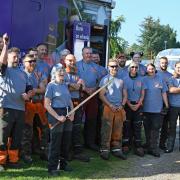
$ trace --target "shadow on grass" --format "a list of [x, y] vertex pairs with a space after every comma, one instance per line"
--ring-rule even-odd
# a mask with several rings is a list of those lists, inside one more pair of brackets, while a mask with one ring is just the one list
[[[99, 173], [106, 176], [107, 177], [110, 173], [114, 164], [119, 164], [120, 160], [122, 163], [122, 166], [128, 168], [128, 163], [127, 161], [123, 161], [118, 159], [111, 156], [111, 160], [109, 161], [105, 161], [101, 159], [98, 155], [98, 153], [90, 152], [91, 157], [91, 161], [87, 163], [80, 162], [78, 161], [74, 161], [70, 162], [71, 167], [73, 168], [73, 172], [65, 172], [61, 171], [59, 177], [54, 179], [85, 179], [89, 178], [93, 179], [96, 178], [96, 174]], [[8, 169], [0, 174], [0, 179], [15, 179], [22, 180], [33, 179], [31, 180], [40, 179], [49, 179], [48, 177], [47, 166], [47, 162], [43, 162], [36, 159], [34, 160], [35, 163], [31, 166], [30, 167], [26, 166], [21, 169], [16, 170], [14, 169]]]
[[[149, 155], [145, 155], [143, 158], [135, 156], [131, 152], [128, 156], [128, 160], [124, 161], [114, 157], [113, 158], [112, 154], [109, 161], [102, 160], [99, 156], [99, 154], [91, 151], [87, 151], [91, 158], [91, 160], [89, 163], [85, 163], [77, 161], [69, 162], [73, 169], [73, 172], [67, 173], [69, 172], [61, 172], [59, 177], [51, 179], [59, 179], [63, 180], [74, 179], [118, 179], [135, 178], [142, 179], [145, 177], [149, 177], [161, 174], [165, 174], [180, 175], [180, 160], [179, 151], [177, 145], [179, 145], [179, 141], [177, 139], [176, 146], [174, 152], [169, 154], [165, 154], [161, 151], [161, 156], [159, 159]], [[4, 172], [0, 172], [0, 179], [3, 180], [15, 179], [20, 180], [39, 180], [43, 179], [44, 180], [49, 179], [47, 171], [47, 162], [41, 162], [35, 155], [34, 160], [34, 164], [30, 167], [26, 166], [22, 169], [15, 170], [13, 169], [8, 169]]]

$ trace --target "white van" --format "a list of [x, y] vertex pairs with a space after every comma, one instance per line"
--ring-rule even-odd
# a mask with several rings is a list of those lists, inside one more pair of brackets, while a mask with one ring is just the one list
[[154, 63], [158, 70], [159, 66], [160, 58], [165, 56], [166, 57], [168, 58], [168, 62], [169, 62], [168, 68], [167, 70], [172, 73], [174, 72], [174, 67], [176, 62], [179, 61], [180, 61], [180, 48], [171, 48], [173, 49], [168, 49], [160, 51], [157, 55], [155, 60]]

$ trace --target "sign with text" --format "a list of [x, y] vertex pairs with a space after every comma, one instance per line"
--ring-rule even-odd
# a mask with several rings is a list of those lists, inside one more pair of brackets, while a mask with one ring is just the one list
[[74, 21], [76, 22], [74, 22], [73, 31], [73, 39], [75, 40], [77, 39], [85, 41], [89, 41], [90, 39], [90, 24], [85, 22]]

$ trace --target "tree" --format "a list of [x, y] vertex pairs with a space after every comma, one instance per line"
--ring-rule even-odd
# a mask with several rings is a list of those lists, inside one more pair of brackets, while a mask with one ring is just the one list
[[116, 20], [112, 20], [111, 22], [110, 29], [110, 57], [113, 57], [120, 52], [124, 52], [127, 46], [128, 46], [128, 42], [123, 39], [124, 38], [119, 37], [119, 33], [121, 29], [121, 24], [126, 21], [125, 20], [123, 16], [119, 16]]
[[144, 53], [146, 57], [154, 56], [160, 51], [164, 49], [165, 49], [165, 43], [167, 48], [173, 48], [180, 47], [180, 43], [176, 41], [176, 31], [173, 30], [169, 25], [170, 24], [165, 25], [161, 25], [160, 23], [160, 19], [154, 20], [151, 16], [146, 18], [145, 19], [140, 26], [141, 35], [140, 35], [138, 40], [139, 42], [139, 44]]

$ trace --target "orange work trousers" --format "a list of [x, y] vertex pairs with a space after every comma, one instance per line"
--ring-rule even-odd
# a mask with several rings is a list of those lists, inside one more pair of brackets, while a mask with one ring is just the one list
[[103, 113], [102, 117], [101, 132], [101, 149], [104, 150], [110, 150], [111, 147], [112, 151], [114, 149], [120, 149], [121, 147], [122, 134], [123, 124], [124, 119], [125, 121], [126, 115], [126, 114], [123, 108], [116, 112], [112, 112], [112, 111], [108, 106], [104, 105]]
[[27, 102], [25, 104], [25, 123], [29, 124], [29, 125], [33, 126], [33, 121], [35, 114], [39, 114], [38, 115], [43, 126], [44, 125], [48, 124], [48, 121], [46, 115], [46, 109], [44, 107], [43, 103], [39, 102], [35, 103]]

